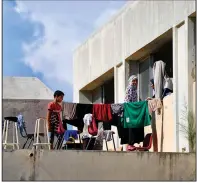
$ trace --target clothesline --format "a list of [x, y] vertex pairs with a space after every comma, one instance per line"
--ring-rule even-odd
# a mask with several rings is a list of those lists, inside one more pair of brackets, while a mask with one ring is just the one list
[[[64, 103], [63, 106], [63, 121], [64, 121], [68, 124], [78, 127], [78, 130], [83, 131], [84, 123], [85, 121], [89, 120], [88, 130], [90, 134], [94, 135], [98, 133], [97, 123], [98, 121], [102, 121], [103, 123], [112, 125], [116, 126], [120, 126], [120, 123], [116, 121], [118, 120], [115, 118], [120, 118], [121, 120], [121, 124], [125, 128], [139, 128], [150, 125], [151, 116], [150, 118], [150, 116], [152, 112], [157, 110], [157, 109], [161, 108], [162, 105], [161, 100], [157, 99], [152, 99], [154, 100], [135, 102], [130, 103], [112, 104], [91, 104], [69, 103]], [[87, 114], [91, 114], [92, 116], [91, 117], [87, 115]]]

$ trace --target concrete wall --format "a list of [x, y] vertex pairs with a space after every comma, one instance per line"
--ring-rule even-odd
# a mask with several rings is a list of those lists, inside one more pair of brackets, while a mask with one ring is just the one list
[[48, 102], [49, 103], [51, 100], [21, 100], [3, 99], [3, 118], [7, 116], [16, 116], [20, 114], [21, 113], [24, 117], [27, 127], [27, 132], [29, 133], [33, 133], [34, 131], [36, 119], [40, 117], [44, 117], [46, 118]]
[[92, 91], [92, 103], [102, 103], [102, 95], [101, 97], [102, 91], [102, 87], [101, 86], [97, 88]]
[[[136, 152], [131, 153], [121, 152], [99, 152], [89, 151], [85, 152], [79, 151], [41, 151], [33, 152], [32, 157], [29, 156], [32, 151], [18, 150], [19, 151], [7, 152], [3, 152], [2, 165], [3, 163], [2, 171], [3, 181], [64, 181], [68, 180], [73, 181], [99, 181], [97, 180], [106, 181], [141, 181], [145, 180], [154, 181], [163, 181], [174, 180], [179, 181], [194, 180], [196, 179], [195, 158], [195, 154], [183, 153], [158, 153]], [[186, 170], [184, 165], [187, 165], [187, 172]]]
[[82, 45], [75, 51], [74, 56], [74, 101], [77, 101], [79, 95], [78, 91], [86, 85], [105, 73], [116, 65], [120, 64], [122, 62], [131, 55], [170, 29], [175, 25], [179, 24], [183, 21], [191, 14], [195, 11], [195, 1], [189, 1], [185, 0], [181, 1], [137, 1], [129, 3], [114, 19], [104, 26], [94, 34]]
[[[33, 134], [35, 129], [35, 125], [36, 119], [40, 117], [44, 117], [46, 118], [47, 111], [47, 107], [48, 103], [52, 100], [23, 100], [17, 99], [19, 100], [13, 99], [3, 99], [3, 108], [2, 115], [3, 118], [9, 116], [16, 116], [20, 114], [21, 113], [24, 117], [25, 123], [26, 121], [27, 133], [29, 134]], [[8, 142], [12, 142], [12, 125], [10, 125], [8, 137]], [[21, 149], [26, 139], [21, 136], [19, 132], [19, 139], [20, 147]], [[40, 132], [43, 132], [43, 127], [41, 124], [40, 128]], [[32, 147], [31, 145], [30, 149]]]

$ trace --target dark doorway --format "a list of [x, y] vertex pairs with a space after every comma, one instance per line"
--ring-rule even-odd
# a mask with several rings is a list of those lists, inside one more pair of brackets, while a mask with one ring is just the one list
[[114, 103], [114, 78], [110, 80], [109, 80], [103, 84], [103, 103], [107, 104], [111, 104]]
[[172, 78], [173, 78], [173, 45], [172, 40], [164, 44], [161, 48], [157, 50], [158, 51], [154, 53], [154, 62], [161, 60], [166, 63], [166, 71], [169, 77]]

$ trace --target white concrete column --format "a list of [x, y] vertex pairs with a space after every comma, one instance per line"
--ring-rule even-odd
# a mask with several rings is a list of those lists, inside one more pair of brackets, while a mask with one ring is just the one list
[[125, 67], [123, 63], [122, 63], [116, 67], [116, 98], [115, 102], [118, 103], [122, 103], [124, 102], [125, 94], [125, 77], [126, 79], [125, 74]]
[[117, 103], [117, 96], [118, 94], [117, 89], [118, 91], [117, 85], [118, 83], [117, 78], [118, 80], [117, 75], [117, 68], [115, 65], [114, 70], [114, 102]]
[[190, 19], [186, 18], [184, 22], [180, 25], [173, 28], [173, 72], [174, 90], [173, 88], [174, 94], [174, 116], [176, 128], [176, 151], [182, 152], [182, 148], [186, 148], [187, 153], [189, 150], [189, 143], [187, 137], [187, 132], [182, 128], [183, 124], [186, 129], [188, 124], [187, 117], [188, 110], [192, 110], [193, 106], [193, 93], [192, 88], [194, 79], [192, 76], [192, 71], [194, 67], [192, 60], [192, 52], [194, 45], [194, 33], [193, 29], [194, 25]]
[[[115, 103], [122, 103], [124, 102], [125, 90], [125, 71], [124, 64], [122, 63], [120, 64], [119, 65], [114, 67], [114, 85], [115, 99]], [[114, 135], [116, 147], [119, 148], [120, 146], [120, 140], [118, 134], [117, 127], [112, 126], [112, 129], [115, 133], [115, 135]]]
[[188, 79], [187, 77], [188, 83], [188, 110], [193, 111], [194, 109], [193, 110], [194, 104], [193, 106], [194, 100], [193, 100], [195, 97], [192, 89], [193, 87], [193, 83], [194, 83], [196, 78], [195, 77], [196, 65], [195, 67], [196, 62], [195, 49], [195, 26], [196, 26], [194, 22], [191, 18], [187, 18], [185, 22], [186, 26], [187, 37], [186, 41], [187, 51], [187, 61]]
[[173, 103], [174, 119], [174, 130], [175, 148], [175, 152], [178, 152], [179, 146], [179, 125], [177, 124], [178, 122], [178, 91], [177, 92], [178, 86], [178, 81], [177, 83], [178, 77], [178, 43], [177, 32], [177, 28], [175, 25], [173, 28], [173, 97]]

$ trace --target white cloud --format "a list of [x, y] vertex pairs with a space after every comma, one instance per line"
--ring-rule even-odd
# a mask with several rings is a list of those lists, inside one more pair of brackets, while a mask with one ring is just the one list
[[[73, 50], [83, 41], [86, 36], [92, 32], [94, 28], [101, 25], [107, 21], [110, 17], [110, 16], [114, 15], [120, 6], [115, 7], [115, 2], [113, 5], [114, 7], [104, 8], [100, 5], [100, 10], [96, 11], [97, 6], [95, 4], [95, 11], [92, 10], [93, 6], [96, 2], [84, 2], [66, 1], [40, 1], [38, 4], [37, 1], [16, 1], [15, 11], [19, 13], [22, 17], [26, 19], [35, 25], [35, 33], [31, 36], [35, 39], [32, 43], [27, 42], [23, 44], [24, 62], [29, 66], [36, 72], [42, 73], [46, 80], [56, 80], [63, 83], [66, 82], [72, 84], [72, 58]], [[81, 4], [76, 12], [70, 10], [74, 7], [80, 3]], [[84, 9], [81, 13], [80, 7], [84, 4]], [[91, 4], [90, 7], [87, 7], [88, 4]], [[87, 4], [85, 7], [84, 3]], [[90, 12], [92, 14], [87, 14]]]

